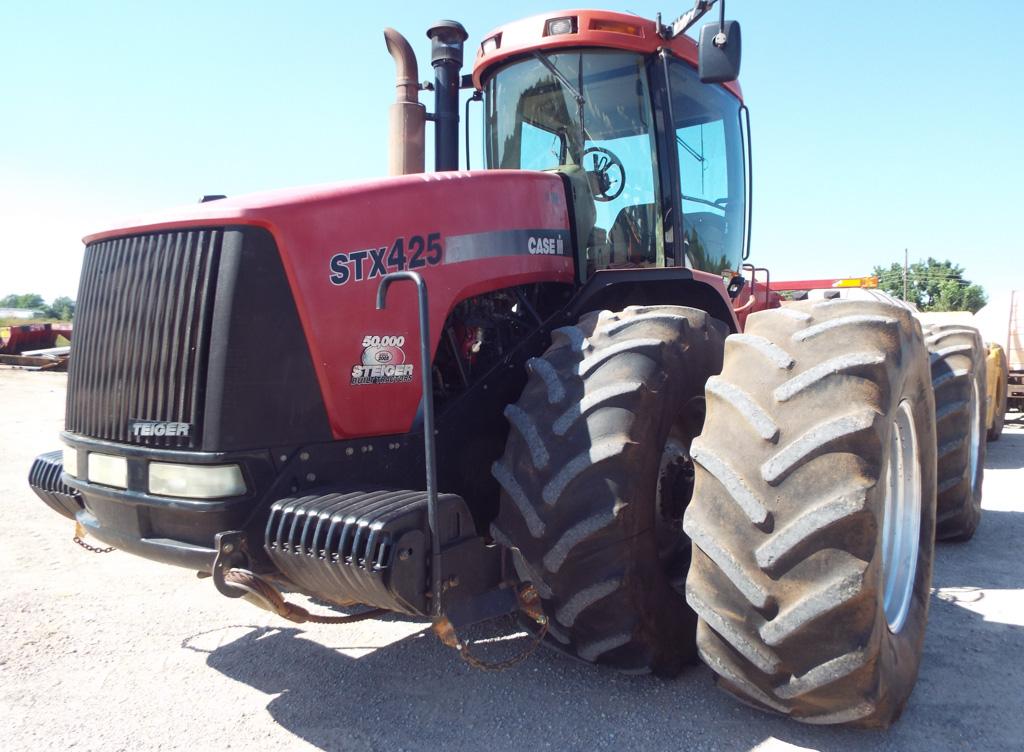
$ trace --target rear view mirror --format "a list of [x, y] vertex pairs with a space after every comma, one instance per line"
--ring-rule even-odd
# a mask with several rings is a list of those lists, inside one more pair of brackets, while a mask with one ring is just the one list
[[740, 25], [736, 20], [704, 25], [700, 32], [698, 58], [700, 80], [705, 83], [722, 83], [736, 80], [739, 75], [741, 56], [741, 42]]

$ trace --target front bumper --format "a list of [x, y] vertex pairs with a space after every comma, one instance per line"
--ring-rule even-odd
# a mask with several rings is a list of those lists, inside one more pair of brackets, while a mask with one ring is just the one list
[[168, 538], [145, 537], [136, 531], [116, 528], [104, 522], [84, 508], [76, 516], [77, 522], [92, 536], [106, 544], [120, 550], [155, 561], [205, 572], [211, 572], [216, 554], [214, 549]]
[[[232, 520], [241, 520], [243, 525], [248, 511], [222, 505], [187, 511], [164, 499], [157, 501], [134, 494], [119, 492], [68, 478], [82, 494], [86, 504], [74, 517], [90, 536], [117, 549], [155, 561], [207, 572], [211, 572], [216, 552], [213, 546], [214, 535], [223, 530], [236, 529], [241, 526], [232, 526]], [[182, 540], [186, 536], [201, 543]], [[209, 507], [210, 502], [201, 502], [205, 507]]]
[[[251, 524], [259, 502], [278, 474], [273, 465], [269, 452], [221, 453], [179, 451], [129, 446], [63, 433], [62, 440], [78, 453], [78, 465], [84, 476], [90, 452], [124, 458], [127, 464], [127, 488], [114, 488], [53, 471], [53, 464], [60, 464], [59, 453], [49, 453], [50, 470], [45, 480], [46, 488], [33, 488], [53, 508], [47, 497], [64, 488], [74, 494], [79, 504], [73, 516], [89, 535], [115, 548], [156, 561], [206, 572], [211, 571], [216, 554], [215, 535], [226, 530], [244, 530]], [[239, 464], [248, 489], [243, 495], [220, 499], [203, 500], [158, 496], [148, 493], [148, 474], [150, 462], [168, 462], [199, 465]]]
[[[215, 584], [224, 566], [241, 567], [275, 579], [278, 584], [338, 604], [359, 603], [409, 614], [427, 615], [429, 598], [426, 577], [435, 552], [430, 549], [426, 491], [374, 487], [349, 469], [381, 475], [380, 466], [396, 471], [411, 464], [401, 458], [410, 444], [387, 437], [362, 440], [359, 455], [344, 443], [250, 455], [199, 453], [124, 446], [63, 433], [62, 439], [78, 453], [76, 472], [88, 478], [89, 452], [125, 459], [127, 489], [106, 486], [61, 472], [61, 452], [48, 454], [47, 482], [37, 490], [44, 499], [61, 485], [82, 502], [72, 517], [97, 541], [131, 554], [213, 575]], [[504, 550], [479, 536], [467, 503], [455, 494], [440, 494], [438, 512], [440, 571], [448, 573], [443, 606], [457, 623], [471, 623], [515, 608]], [[245, 496], [208, 500], [161, 497], [148, 493], [148, 463], [172, 460], [179, 464], [239, 464], [248, 483]], [[227, 545], [218, 546], [218, 535], [231, 531], [241, 563], [226, 563]], [[319, 472], [332, 469], [338, 474], [314, 487]], [[369, 451], [376, 446], [389, 447], [396, 456], [387, 459], [385, 450]], [[379, 466], [366, 461], [371, 454], [384, 460]], [[281, 463], [275, 472], [273, 458]]]

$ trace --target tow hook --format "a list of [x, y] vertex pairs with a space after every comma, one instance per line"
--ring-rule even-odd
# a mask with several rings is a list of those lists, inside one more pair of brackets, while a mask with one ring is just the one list
[[277, 588], [268, 580], [256, 574], [249, 569], [250, 558], [244, 533], [240, 531], [225, 531], [215, 535], [216, 556], [213, 564], [211, 576], [218, 591], [229, 598], [246, 598], [250, 603], [295, 623], [346, 624], [379, 617], [389, 612], [385, 609], [372, 609], [349, 615], [325, 615], [313, 614], [297, 604], [287, 602]]
[[246, 590], [227, 583], [225, 577], [226, 573], [233, 569], [248, 569], [249, 561], [246, 538], [242, 531], [225, 531], [215, 535], [215, 544], [217, 553], [213, 563], [212, 576], [216, 588], [223, 595], [230, 598], [240, 598], [247, 595]]

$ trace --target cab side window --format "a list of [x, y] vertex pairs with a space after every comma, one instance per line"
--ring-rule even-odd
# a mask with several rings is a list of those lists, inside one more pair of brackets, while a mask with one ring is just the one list
[[744, 183], [738, 101], [720, 87], [700, 83], [695, 71], [684, 63], [677, 63], [671, 68], [670, 81], [675, 125], [676, 155], [679, 165], [683, 227], [683, 241], [688, 263], [695, 268], [716, 273], [738, 268], [742, 255], [744, 207]]

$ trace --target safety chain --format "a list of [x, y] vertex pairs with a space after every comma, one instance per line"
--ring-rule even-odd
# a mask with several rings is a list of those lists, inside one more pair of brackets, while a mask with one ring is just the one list
[[245, 591], [247, 600], [285, 619], [298, 623], [308, 622], [322, 624], [348, 624], [374, 618], [388, 613], [388, 609], [374, 609], [350, 615], [338, 615], [330, 616], [311, 613], [301, 606], [287, 602], [274, 585], [249, 570], [238, 568], [231, 568], [224, 573], [224, 581], [231, 586]]
[[512, 668], [530, 657], [540, 645], [547, 633], [548, 625], [545, 620], [531, 642], [521, 653], [505, 660], [494, 662], [486, 662], [476, 657], [470, 653], [468, 644], [463, 643], [459, 649], [460, 656], [468, 665], [481, 670], [495, 672], [503, 671]]
[[540, 626], [530, 643], [518, 654], [504, 660], [489, 662], [479, 659], [470, 652], [469, 645], [459, 638], [453, 625], [445, 616], [433, 623], [433, 630], [443, 644], [458, 651], [461, 658], [471, 667], [485, 671], [498, 672], [512, 668], [530, 657], [542, 642], [548, 631], [548, 617], [541, 611], [540, 599], [536, 590], [529, 585], [517, 594], [520, 609]]
[[98, 547], [87, 544], [84, 540], [87, 534], [81, 523], [75, 521], [75, 533], [73, 537], [73, 542], [90, 552], [99, 554], [108, 553], [116, 550], [116, 547]]

